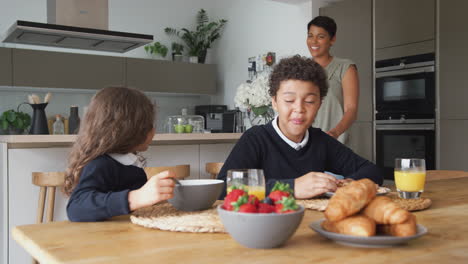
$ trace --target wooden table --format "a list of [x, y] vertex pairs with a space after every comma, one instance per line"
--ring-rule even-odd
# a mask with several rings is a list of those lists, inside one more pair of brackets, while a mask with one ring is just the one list
[[379, 249], [346, 247], [335, 243], [320, 236], [309, 228], [308, 224], [323, 217], [322, 213], [308, 210], [299, 228], [290, 240], [282, 248], [263, 250], [246, 248], [238, 244], [227, 234], [203, 234], [171, 232], [149, 229], [132, 224], [127, 216], [119, 217], [106, 222], [88, 223], [72, 223], [67, 221], [38, 225], [28, 225], [15, 227], [12, 231], [13, 238], [34, 257], [43, 263], [206, 263], [266, 263], [411, 263], [468, 263], [468, 190], [468, 178], [462, 178], [427, 182], [424, 196], [429, 197], [434, 201], [432, 207], [424, 211], [416, 212], [418, 222], [428, 228], [428, 234], [403, 246]]

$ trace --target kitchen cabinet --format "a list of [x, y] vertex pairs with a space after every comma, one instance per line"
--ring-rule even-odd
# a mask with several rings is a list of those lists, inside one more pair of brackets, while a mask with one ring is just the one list
[[434, 52], [435, 48], [435, 9], [436, 5], [435, 0], [375, 0], [375, 36], [376, 60], [387, 59], [393, 57], [399, 57], [425, 53]]
[[0, 85], [3, 86], [11, 86], [12, 84], [12, 49], [8, 48], [0, 48]]
[[[467, 74], [468, 70], [467, 62], [468, 54], [468, 33], [466, 26], [468, 19], [466, 15], [466, 10], [468, 10], [468, 1], [460, 0], [446, 0], [440, 1], [439, 10], [440, 19], [439, 24], [439, 87], [440, 105], [439, 110], [441, 119], [459, 119], [468, 120], [468, 108], [466, 104], [468, 96], [468, 78]], [[466, 129], [461, 135], [467, 135], [468, 131]]]
[[178, 63], [162, 60], [127, 58], [126, 62], [126, 74], [127, 86], [134, 87], [142, 90], [158, 92], [181, 93], [206, 94], [216, 94], [216, 65], [208, 64]]
[[109, 86], [121, 86], [125, 84], [124, 79], [124, 64], [125, 58], [121, 57], [102, 56], [83, 54], [67, 53], [19, 49], [13, 49], [13, 86], [20, 86], [46, 87], [59, 88], [99, 89]]
[[373, 154], [373, 128], [371, 122], [362, 122], [356, 121], [351, 127], [349, 131], [350, 135], [347, 145], [349, 147], [357, 154], [371, 161], [374, 161]]
[[467, 138], [468, 132], [468, 120], [440, 120], [440, 165], [440, 169], [445, 170], [461, 170], [468, 171], [467, 153], [468, 149], [468, 142]]

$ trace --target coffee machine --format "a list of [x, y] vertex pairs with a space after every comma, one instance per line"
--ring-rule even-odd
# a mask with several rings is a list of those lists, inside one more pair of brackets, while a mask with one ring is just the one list
[[200, 106], [195, 106], [195, 114], [203, 116], [205, 121], [205, 129], [210, 131], [213, 133], [218, 133], [222, 132], [223, 124], [223, 113], [227, 111], [227, 106], [225, 105], [198, 105]]

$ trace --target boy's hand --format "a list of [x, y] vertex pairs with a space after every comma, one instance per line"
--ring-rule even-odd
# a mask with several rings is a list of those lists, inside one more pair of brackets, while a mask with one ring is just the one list
[[164, 171], [151, 177], [146, 183], [146, 184], [139, 189], [135, 190], [129, 192], [128, 196], [129, 208], [131, 212], [135, 210], [143, 207], [150, 206], [158, 202], [169, 199], [173, 197], [173, 192], [175, 183], [171, 178], [175, 178], [175, 173], [171, 170], [167, 170], [169, 171]]
[[325, 173], [319, 172], [310, 172], [300, 177], [295, 179], [294, 194], [297, 199], [305, 199], [313, 197], [324, 193], [330, 191], [335, 191], [337, 188], [337, 181], [335, 177], [331, 175]]

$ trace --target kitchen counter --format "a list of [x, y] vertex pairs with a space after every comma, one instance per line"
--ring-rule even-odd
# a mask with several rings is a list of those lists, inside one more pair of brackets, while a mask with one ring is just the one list
[[[195, 133], [191, 134], [156, 134], [153, 139], [152, 145], [181, 145], [204, 144], [234, 143], [239, 139], [242, 134], [240, 133], [208, 133], [198, 134]], [[8, 148], [38, 148], [61, 147], [70, 147], [76, 139], [77, 135], [2, 135], [0, 138], [0, 143], [7, 143]]]

